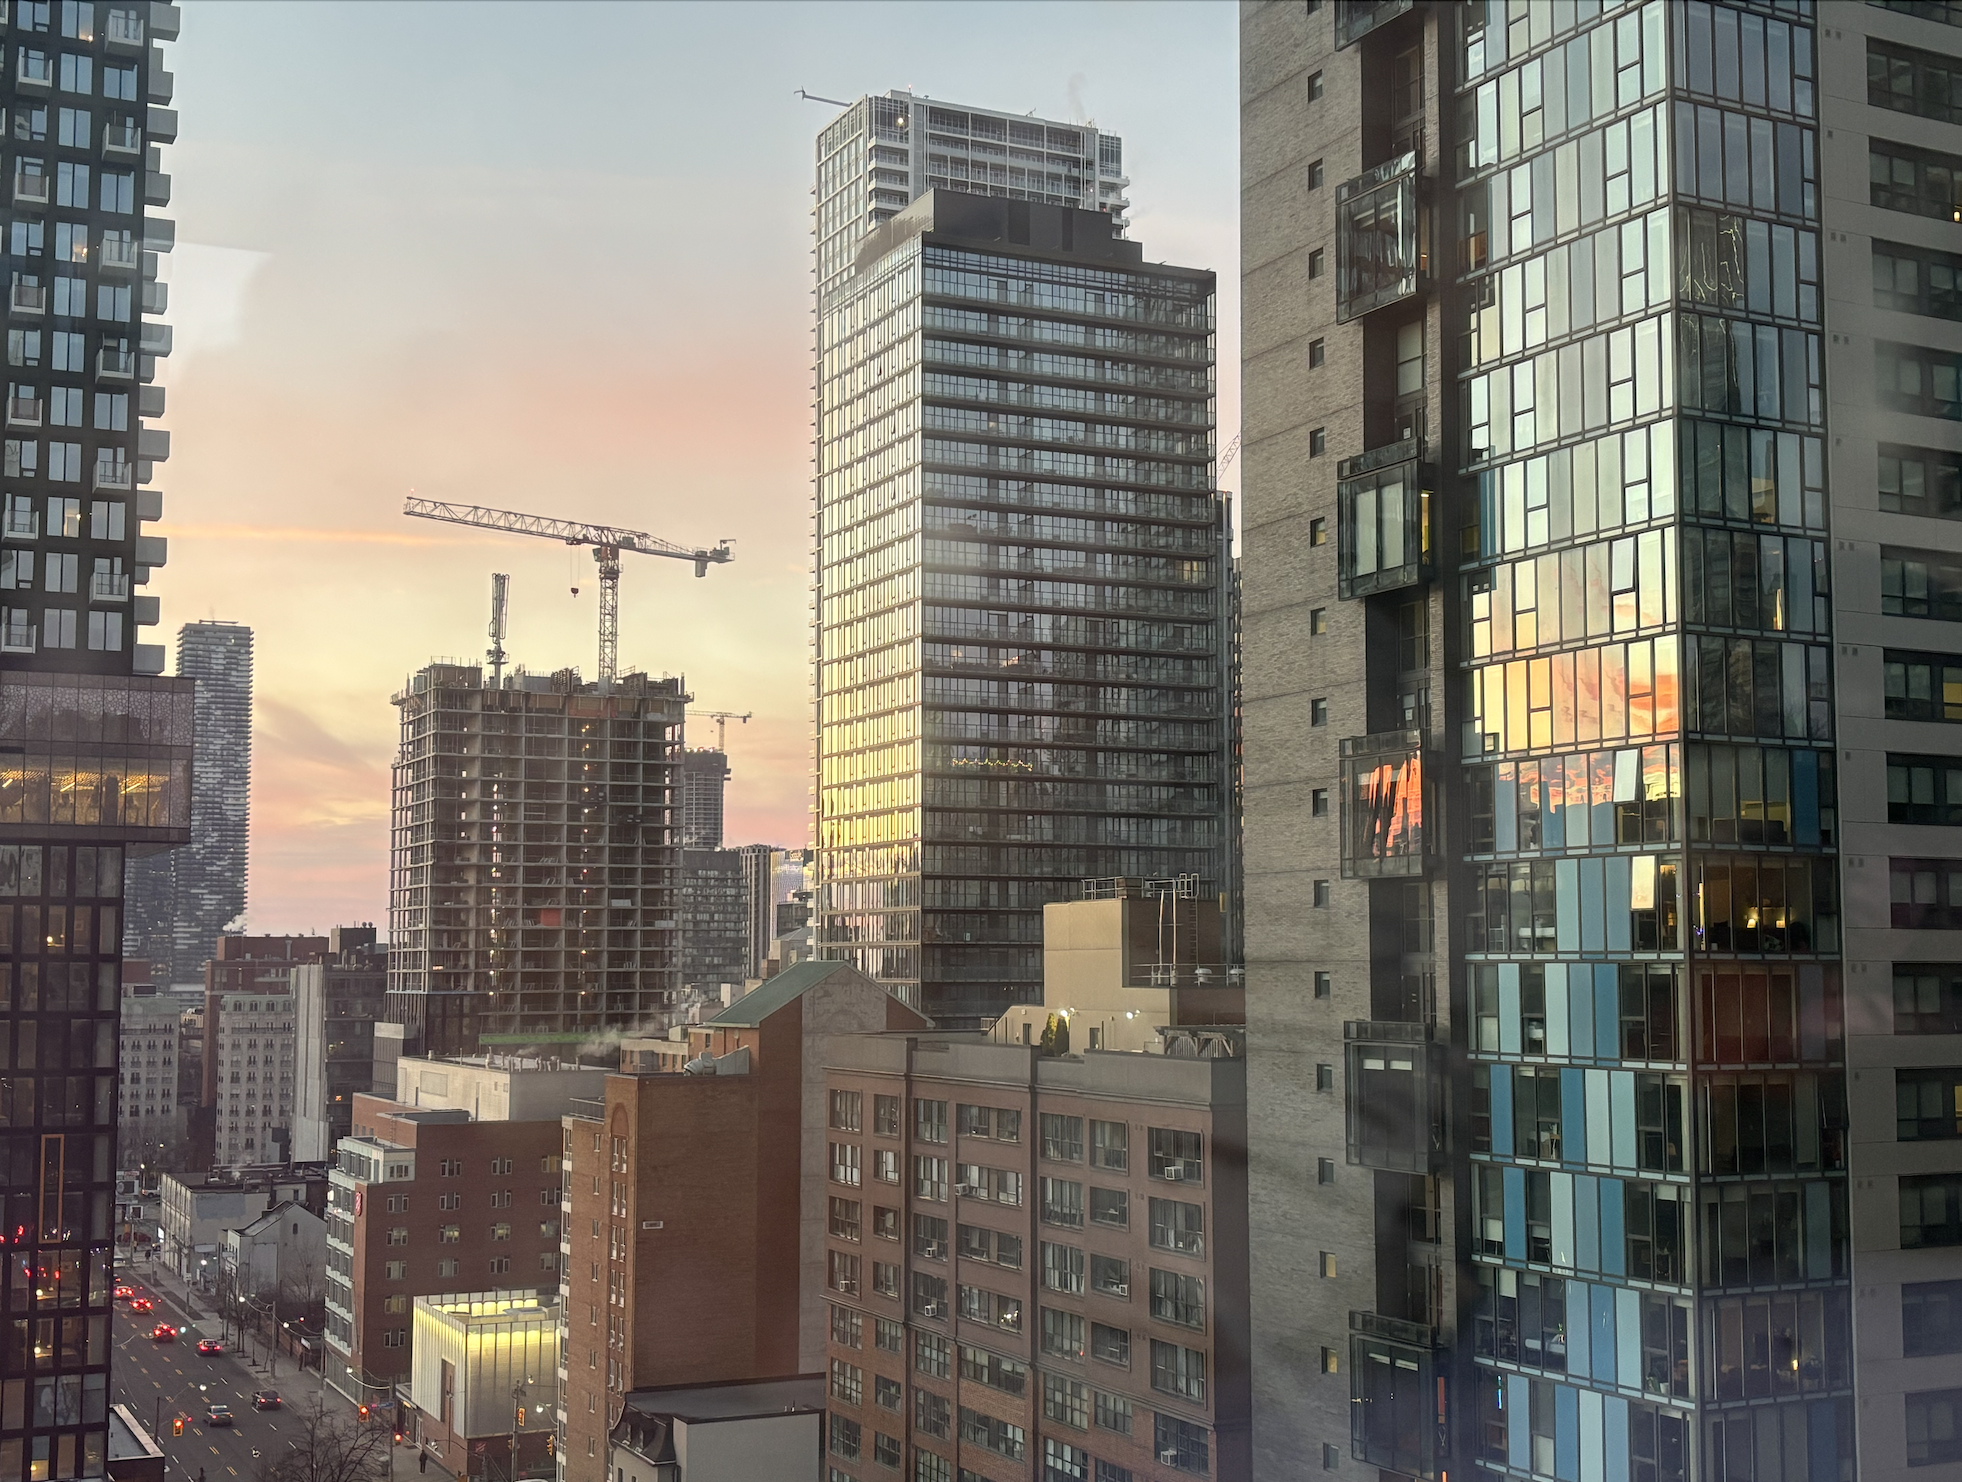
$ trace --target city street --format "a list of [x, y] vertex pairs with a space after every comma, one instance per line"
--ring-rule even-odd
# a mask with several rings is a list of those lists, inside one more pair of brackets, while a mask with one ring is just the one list
[[[112, 1365], [115, 1395], [147, 1427], [161, 1417], [156, 1437], [164, 1452], [171, 1482], [194, 1482], [202, 1468], [205, 1482], [251, 1482], [262, 1466], [290, 1447], [282, 1432], [299, 1433], [299, 1411], [316, 1400], [321, 1388], [318, 1374], [303, 1374], [282, 1361], [280, 1379], [275, 1382], [252, 1370], [229, 1345], [222, 1355], [200, 1356], [195, 1349], [199, 1337], [219, 1335], [216, 1319], [207, 1316], [190, 1327], [180, 1307], [159, 1288], [127, 1274], [118, 1277], [155, 1301], [153, 1312], [133, 1314], [119, 1301], [113, 1326], [114, 1354]], [[289, 1408], [261, 1413], [253, 1408], [252, 1393], [261, 1388], [278, 1388]], [[206, 1426], [206, 1406], [215, 1402], [229, 1405], [236, 1421], [231, 1428]], [[184, 1327], [176, 1342], [158, 1343], [150, 1335], [158, 1321]], [[185, 1416], [185, 1434], [174, 1437], [172, 1422], [177, 1415]], [[336, 1395], [328, 1403], [339, 1408], [346, 1404]]]

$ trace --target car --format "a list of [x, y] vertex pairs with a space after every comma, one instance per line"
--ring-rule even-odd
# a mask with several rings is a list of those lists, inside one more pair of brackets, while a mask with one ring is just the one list
[[174, 1342], [178, 1335], [179, 1329], [167, 1323], [159, 1323], [153, 1329], [151, 1335], [154, 1341], [161, 1343]]
[[143, 1297], [136, 1297], [130, 1301], [129, 1306], [132, 1313], [146, 1313], [153, 1310], [154, 1304], [151, 1299]]
[[206, 1426], [211, 1427], [230, 1427], [234, 1425], [234, 1418], [228, 1406], [221, 1404], [213, 1404], [208, 1407], [206, 1415]]
[[225, 1351], [222, 1342], [207, 1338], [199, 1341], [196, 1346], [196, 1351], [201, 1355], [214, 1355], [221, 1354]]
[[115, 1286], [113, 1295], [116, 1300], [127, 1300], [136, 1296], [135, 1289], [127, 1284]]
[[253, 1393], [252, 1400], [255, 1408], [262, 1411], [282, 1409], [283, 1404], [282, 1398], [277, 1390], [263, 1389]]

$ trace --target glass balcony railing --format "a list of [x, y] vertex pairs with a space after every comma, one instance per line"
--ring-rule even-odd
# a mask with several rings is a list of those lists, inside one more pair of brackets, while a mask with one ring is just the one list
[[1402, 590], [1429, 579], [1432, 574], [1431, 499], [1421, 458], [1421, 440], [1411, 438], [1346, 461], [1338, 468], [1338, 596], [1351, 599]]
[[37, 397], [8, 396], [7, 401], [7, 422], [9, 426], [26, 427], [38, 427], [44, 423], [44, 403]]
[[1335, 11], [1336, 42], [1338, 49], [1352, 45], [1371, 32], [1413, 9], [1415, 0], [1336, 0]]
[[134, 271], [138, 265], [140, 249], [134, 239], [122, 236], [105, 236], [98, 248], [99, 265], [105, 269]]
[[97, 377], [115, 379], [132, 379], [136, 369], [136, 355], [125, 347], [104, 346], [98, 350], [96, 369]]
[[47, 88], [52, 87], [54, 79], [53, 59], [47, 54], [31, 51], [23, 47], [19, 49], [17, 69], [17, 81], [20, 85]]
[[17, 277], [10, 287], [9, 311], [16, 314], [45, 314], [47, 305], [47, 288], [30, 279], [25, 281]]
[[105, 153], [135, 155], [141, 150], [141, 132], [133, 123], [122, 121], [110, 121], [103, 126], [102, 147]]
[[17, 616], [9, 614], [0, 623], [0, 652], [31, 653], [37, 649], [37, 627], [23, 615]]
[[108, 13], [104, 40], [112, 47], [124, 48], [141, 47], [144, 41], [144, 25], [137, 12], [122, 10], [113, 10]]
[[45, 206], [49, 199], [49, 178], [43, 173], [33, 173], [17, 170], [13, 182], [13, 200], [17, 204]]
[[1346, 1140], [1348, 1162], [1357, 1166], [1413, 1173], [1429, 1172], [1447, 1153], [1444, 1113], [1443, 1047], [1434, 1041], [1428, 1024], [1393, 1021], [1349, 1021], [1344, 1026], [1347, 1072]]
[[131, 583], [129, 575], [122, 573], [98, 572], [91, 577], [90, 596], [92, 601], [125, 601], [130, 597]]
[[0, 520], [0, 535], [17, 539], [36, 539], [39, 535], [39, 513], [30, 509], [9, 509]]
[[1337, 188], [1337, 318], [1345, 322], [1418, 293], [1428, 262], [1428, 230], [1418, 202], [1418, 154], [1414, 151], [1400, 155]]
[[133, 466], [126, 462], [100, 461], [95, 465], [93, 487], [98, 490], [129, 490], [133, 485]]

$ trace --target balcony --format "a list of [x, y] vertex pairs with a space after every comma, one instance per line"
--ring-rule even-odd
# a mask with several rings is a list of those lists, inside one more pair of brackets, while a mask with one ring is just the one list
[[45, 315], [47, 307], [48, 289], [31, 278], [24, 280], [21, 275], [16, 275], [10, 289], [9, 312], [14, 315]]
[[104, 124], [102, 139], [102, 149], [105, 155], [132, 159], [141, 153], [143, 145], [141, 130], [133, 123], [125, 120], [112, 120]]
[[44, 420], [44, 403], [39, 397], [8, 396], [6, 424], [11, 427], [41, 427]]
[[99, 379], [130, 380], [134, 378], [137, 366], [137, 358], [134, 352], [124, 348], [105, 345], [99, 349], [96, 362], [96, 374]]
[[1426, 803], [1421, 731], [1397, 730], [1343, 740], [1340, 777], [1343, 878], [1374, 878], [1424, 875], [1429, 861], [1425, 828]]
[[98, 248], [98, 265], [104, 271], [135, 272], [140, 261], [140, 250], [136, 241], [125, 235], [105, 235]]
[[131, 586], [130, 576], [123, 573], [98, 572], [92, 576], [90, 586], [90, 600], [94, 602], [127, 602], [130, 596]]
[[1433, 567], [1428, 470], [1420, 462], [1422, 440], [1413, 437], [1343, 462], [1338, 469], [1338, 596], [1347, 600], [1400, 591], [1430, 579]]
[[1440, 1464], [1449, 1456], [1442, 1364], [1434, 1329], [1370, 1312], [1350, 1312], [1352, 1455], [1362, 1463], [1407, 1476], [1426, 1479], [1438, 1477]]
[[1414, 0], [1336, 0], [1335, 13], [1336, 44], [1339, 49], [1352, 45], [1371, 32], [1413, 9]]
[[33, 654], [37, 649], [37, 630], [24, 611], [16, 613], [10, 611], [0, 618], [0, 652]]
[[46, 207], [50, 199], [49, 178], [45, 173], [25, 171], [17, 168], [13, 179], [13, 202], [17, 205]]
[[144, 355], [167, 356], [171, 353], [173, 333], [170, 324], [144, 322], [141, 328], [139, 348]]
[[51, 89], [54, 81], [54, 67], [52, 58], [46, 54], [23, 47], [18, 50], [17, 81], [20, 86]]
[[96, 463], [93, 476], [93, 489], [100, 491], [113, 491], [128, 492], [133, 486], [133, 466], [128, 463], [104, 460]]
[[1412, 150], [1337, 187], [1337, 318], [1345, 322], [1417, 294], [1428, 262], [1428, 233], [1416, 199], [1419, 156]]
[[39, 512], [30, 508], [8, 509], [0, 520], [0, 538], [23, 540], [38, 539], [40, 531]]
[[140, 51], [145, 42], [145, 32], [142, 20], [137, 12], [129, 10], [112, 10], [108, 13], [104, 36], [106, 45], [111, 51], [126, 52]]
[[1448, 1152], [1444, 1114], [1443, 1046], [1434, 1042], [1428, 1024], [1390, 1021], [1348, 1021], [1344, 1026], [1347, 1073], [1347, 1161], [1354, 1165], [1410, 1173], [1429, 1172]]

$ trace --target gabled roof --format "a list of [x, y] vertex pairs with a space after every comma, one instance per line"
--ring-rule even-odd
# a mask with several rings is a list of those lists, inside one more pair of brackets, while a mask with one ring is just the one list
[[842, 961], [813, 961], [799, 963], [762, 982], [757, 988], [704, 1022], [705, 1026], [728, 1027], [759, 1027], [763, 1020], [841, 970], [850, 970], [850, 965]]

